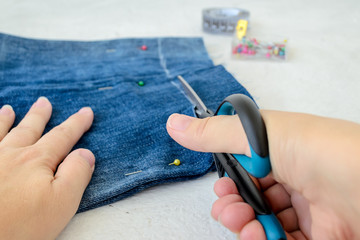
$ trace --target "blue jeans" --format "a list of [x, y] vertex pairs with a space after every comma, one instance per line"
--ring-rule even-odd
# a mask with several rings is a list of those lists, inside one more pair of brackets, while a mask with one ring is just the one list
[[[199, 177], [214, 169], [211, 154], [191, 151], [180, 146], [169, 137], [165, 129], [167, 118], [173, 113], [180, 113], [194, 116], [193, 107], [182, 91], [176, 76], [180, 74], [186, 79], [210, 109], [214, 110], [226, 96], [235, 93], [250, 94], [221, 66], [214, 66], [206, 51], [201, 38], [160, 38], [126, 39], [86, 42], [35, 40], [0, 34], [0, 105], [11, 104], [17, 114], [15, 125], [22, 119], [34, 101], [40, 96], [46, 96], [53, 105], [53, 114], [45, 132], [64, 121], [68, 117], [84, 106], [91, 106], [95, 115], [94, 122], [90, 130], [85, 134], [74, 148], [88, 148], [96, 155], [96, 166], [92, 179], [85, 192], [78, 211], [84, 211], [117, 201], [157, 184], [187, 180]], [[181, 159], [181, 166], [169, 165], [175, 159]], [[141, 49], [143, 45], [147, 46], [146, 50]], [[125, 174], [140, 171], [136, 174]], [[142, 87], [140, 81], [144, 83]]]

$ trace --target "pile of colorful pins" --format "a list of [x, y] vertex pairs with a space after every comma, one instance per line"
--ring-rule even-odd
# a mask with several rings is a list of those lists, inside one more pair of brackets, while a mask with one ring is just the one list
[[285, 60], [287, 51], [286, 52], [286, 47], [287, 39], [282, 42], [266, 42], [260, 41], [255, 38], [249, 38], [243, 37], [242, 40], [238, 40], [233, 42], [232, 53], [233, 56], [240, 58], [246, 57], [253, 58], [274, 59]]

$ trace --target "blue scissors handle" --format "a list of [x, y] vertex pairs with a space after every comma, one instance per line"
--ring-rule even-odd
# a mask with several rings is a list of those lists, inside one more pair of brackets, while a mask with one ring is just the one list
[[216, 115], [234, 115], [235, 111], [239, 118], [245, 131], [249, 144], [251, 152], [251, 158], [244, 155], [234, 154], [234, 156], [249, 173], [253, 176], [259, 178], [265, 177], [271, 170], [268, 147], [268, 140], [265, 125], [256, 104], [248, 97], [242, 94], [233, 94], [226, 98], [219, 107], [215, 114]]
[[228, 175], [235, 183], [240, 194], [244, 199], [248, 203], [252, 206], [256, 214], [256, 218], [259, 220], [263, 227], [268, 240], [274, 240], [287, 239], [284, 230], [276, 217], [272, 212], [266, 200], [249, 176], [248, 173], [255, 177], [265, 177], [271, 170], [271, 166], [269, 156], [267, 135], [265, 125], [256, 104], [248, 97], [242, 94], [235, 94], [226, 98], [219, 107], [214, 115], [232, 115], [237, 114], [244, 128], [250, 147], [251, 153], [251, 157], [238, 154], [216, 153], [213, 154], [219, 175]]

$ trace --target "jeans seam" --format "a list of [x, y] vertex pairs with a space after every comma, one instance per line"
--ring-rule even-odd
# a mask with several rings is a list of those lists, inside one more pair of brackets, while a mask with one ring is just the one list
[[158, 43], [158, 53], [159, 57], [160, 65], [164, 70], [165, 73], [168, 78], [172, 77], [171, 76], [170, 72], [167, 68], [166, 64], [166, 60], [162, 52], [161, 41], [161, 39], [159, 38], [157, 39]]

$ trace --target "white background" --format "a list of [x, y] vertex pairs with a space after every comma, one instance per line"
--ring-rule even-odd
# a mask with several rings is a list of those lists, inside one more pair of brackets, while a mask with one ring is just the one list
[[[82, 0], [60, 1], [46, 0], [0, 0], [0, 32], [34, 38], [74, 40], [98, 40], [131, 37], [186, 36], [202, 36], [214, 64], [223, 64], [252, 94], [261, 108], [303, 112], [360, 122], [360, 1], [317, 0], [295, 1], [268, 1], [194, 0], [174, 1], [116, 0], [86, 1]], [[217, 178], [216, 173], [211, 173], [197, 180], [154, 187], [134, 196], [110, 205], [76, 215], [58, 239], [62, 240], [93, 239], [235, 239], [234, 235], [221, 226], [210, 217], [211, 205], [216, 198], [212, 191], [213, 185]], [[251, 12], [251, 29], [248, 33], [260, 39], [263, 36], [282, 36], [289, 40], [289, 58], [287, 62], [247, 61], [233, 60], [230, 56], [231, 37], [207, 34], [202, 31], [202, 9], [211, 7], [235, 7], [247, 9]]]

